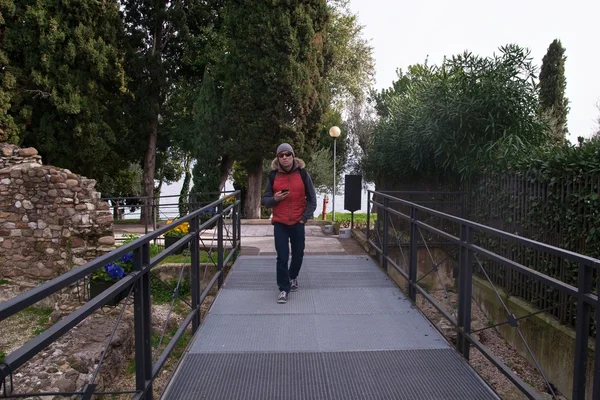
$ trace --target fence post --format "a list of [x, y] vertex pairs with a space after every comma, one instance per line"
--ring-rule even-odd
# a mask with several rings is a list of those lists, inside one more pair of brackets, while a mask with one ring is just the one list
[[[587, 365], [588, 341], [590, 330], [590, 315], [591, 308], [590, 304], [582, 300], [577, 300], [577, 309], [576, 332], [574, 369], [573, 374], [573, 391], [572, 400], [585, 400], [585, 392]], [[591, 294], [593, 285], [593, 271], [592, 267], [584, 264], [579, 264], [578, 275], [578, 294]]]
[[381, 264], [383, 269], [386, 271], [388, 270], [388, 230], [389, 226], [388, 215], [389, 200], [386, 196], [383, 199], [383, 222], [382, 245], [382, 251], [383, 255]]
[[[592, 398], [596, 399], [600, 398], [600, 377], [600, 357], [600, 334], [598, 326], [600, 325], [600, 301], [597, 302], [595, 309], [596, 332], [595, 339], [595, 359], [594, 372], [593, 376], [596, 377], [593, 382], [593, 393]], [[597, 271], [596, 274], [597, 287], [596, 288], [596, 293], [600, 295], [600, 271]]]
[[218, 206], [218, 211], [219, 217], [217, 227], [218, 233], [217, 237], [218, 243], [218, 263], [217, 267], [220, 274], [218, 280], [218, 288], [221, 288], [224, 279], [223, 274], [224, 249], [223, 238], [223, 202], [221, 201]]
[[190, 227], [189, 231], [194, 233], [191, 243], [190, 249], [191, 257], [190, 276], [192, 309], [197, 310], [197, 312], [192, 321], [192, 333], [195, 333], [200, 325], [200, 299], [201, 293], [200, 270], [199, 238], [198, 237], [200, 233], [198, 229], [199, 223], [198, 216], [195, 216], [190, 222]]
[[148, 220], [149, 216], [148, 203], [148, 199], [149, 198], [145, 197], [143, 199], [143, 216], [144, 222], [145, 234], [148, 234]]
[[472, 272], [473, 258], [472, 251], [466, 246], [473, 243], [473, 231], [471, 227], [466, 225], [461, 224], [460, 229], [459, 269], [458, 307], [457, 318], [457, 322], [459, 330], [457, 333], [457, 350], [462, 353], [463, 357], [468, 360], [469, 358], [470, 343], [466, 337], [471, 329], [471, 309], [472, 287]]
[[232, 223], [232, 239], [231, 243], [232, 247], [231, 251], [235, 252], [234, 253], [232, 257], [232, 261], [235, 261], [237, 257], [237, 237], [238, 239], [237, 224], [236, 222], [237, 218], [237, 206], [235, 202], [234, 203], [231, 211]]
[[134, 321], [135, 343], [136, 377], [136, 390], [141, 391], [145, 391], [144, 400], [152, 400], [153, 396], [151, 379], [152, 373], [152, 356], [151, 341], [152, 335], [151, 322], [151, 300], [149, 267], [150, 255], [150, 248], [148, 242], [139, 247], [134, 250], [134, 261], [133, 270], [139, 272], [143, 273], [135, 285], [134, 298]]
[[152, 200], [152, 204], [153, 224], [153, 231], [155, 231], [157, 226], [157, 219], [159, 211], [160, 204], [160, 200], [158, 203], [158, 206], [155, 198], [153, 198]]
[[238, 221], [237, 225], [238, 231], [238, 239], [240, 243], [240, 252], [241, 250], [241, 236], [242, 238], [241, 231], [241, 204], [242, 206], [241, 199], [241, 190], [236, 197], [236, 201], [240, 200], [239, 201], [239, 203], [237, 206], [237, 211]]
[[372, 192], [368, 191], [367, 190], [367, 217], [366, 238], [366, 242], [367, 248], [369, 248], [370, 228], [371, 205], [370, 201], [371, 193]]
[[409, 284], [408, 289], [409, 297], [414, 303], [416, 300], [416, 288], [418, 265], [418, 246], [417, 227], [416, 222], [418, 218], [417, 209], [411, 206], [410, 211], [410, 245], [409, 270], [408, 272], [409, 276]]

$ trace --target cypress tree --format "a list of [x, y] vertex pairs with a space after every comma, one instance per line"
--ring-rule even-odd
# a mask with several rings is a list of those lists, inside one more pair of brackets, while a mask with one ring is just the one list
[[566, 83], [565, 72], [565, 61], [566, 63], [565, 49], [559, 40], [555, 39], [550, 45], [544, 58], [539, 77], [539, 81], [540, 92], [539, 96], [542, 115], [546, 118], [550, 126], [553, 137], [558, 141], [564, 140], [567, 133], [568, 100], [565, 96]]
[[326, 70], [327, 39], [325, 34], [328, 16], [326, 0], [299, 1], [233, 0], [228, 3], [225, 24], [228, 41], [228, 53], [224, 60], [225, 82], [223, 100], [224, 120], [228, 133], [233, 137], [227, 143], [227, 150], [248, 171], [248, 192], [245, 207], [246, 218], [259, 218], [260, 212], [263, 159], [273, 157], [278, 143], [290, 142], [301, 157], [315, 143], [323, 113], [329, 103], [324, 90], [324, 77]]

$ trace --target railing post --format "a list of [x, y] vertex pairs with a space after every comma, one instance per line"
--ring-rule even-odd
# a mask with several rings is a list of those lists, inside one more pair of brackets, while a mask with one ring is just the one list
[[388, 268], [388, 262], [387, 258], [389, 254], [388, 253], [388, 230], [389, 226], [388, 215], [389, 200], [386, 196], [383, 199], [383, 223], [382, 246], [382, 250], [383, 254], [381, 266], [386, 272]]
[[[239, 200], [239, 204], [237, 206], [237, 211], [238, 221], [237, 225], [238, 231], [238, 239], [241, 245], [241, 236], [242, 238], [241, 231], [241, 192], [239, 192], [238, 195], [240, 197], [236, 197], [236, 201]], [[240, 252], [241, 250], [241, 246], [240, 247]]]
[[[594, 372], [593, 376], [596, 378], [593, 381], [593, 393], [592, 398], [596, 399], [600, 398], [600, 377], [600, 357], [600, 333], [598, 328], [600, 325], [600, 301], [597, 302], [595, 309], [596, 332], [595, 339], [595, 357]], [[597, 276], [596, 277], [597, 285], [596, 290], [596, 294], [600, 295], [600, 271], [596, 271]]]
[[[577, 309], [576, 332], [574, 369], [573, 374], [573, 391], [572, 400], [585, 400], [585, 391], [587, 370], [588, 341], [590, 330], [590, 324], [591, 308], [590, 304], [582, 300], [577, 300]], [[579, 264], [578, 275], [578, 292], [580, 295], [585, 294], [591, 294], [593, 286], [593, 268], [584, 264]]]
[[148, 199], [149, 198], [145, 197], [143, 199], [143, 213], [141, 213], [143, 216], [144, 222], [145, 234], [148, 234], [148, 219], [149, 217], [148, 212], [149, 214], [148, 205]]
[[472, 252], [467, 246], [473, 244], [473, 231], [471, 227], [466, 225], [460, 225], [460, 232], [459, 267], [458, 309], [457, 312], [457, 322], [459, 330], [457, 333], [457, 350], [462, 354], [465, 359], [469, 360], [470, 343], [466, 337], [471, 329], [471, 309], [472, 287], [472, 273], [473, 257]]
[[411, 206], [410, 213], [411, 220], [410, 221], [410, 245], [409, 270], [408, 272], [409, 276], [409, 284], [408, 289], [409, 297], [414, 303], [416, 300], [416, 286], [418, 271], [418, 246], [417, 227], [416, 223], [418, 216], [417, 209]]
[[237, 229], [236, 218], [237, 220], [236, 213], [236, 207], [235, 203], [231, 211], [232, 219], [232, 247], [231, 251], [235, 252], [231, 261], [235, 261], [235, 256], [236, 258], [235, 251], [236, 251], [237, 247]]
[[199, 225], [198, 216], [195, 216], [190, 222], [190, 227], [189, 231], [195, 233], [190, 244], [191, 262], [190, 271], [191, 293], [192, 309], [198, 310], [192, 321], [192, 333], [195, 333], [200, 325], [200, 301], [201, 293], [200, 270], [200, 266], [199, 235], [200, 233], [198, 229]]
[[145, 391], [144, 400], [152, 400], [153, 396], [151, 379], [152, 373], [151, 324], [151, 302], [149, 266], [150, 257], [149, 244], [146, 243], [140, 247], [134, 250], [134, 263], [133, 267], [134, 271], [142, 272], [142, 275], [136, 284], [134, 294], [134, 321], [135, 343], [136, 377], [136, 390], [141, 391]]
[[218, 233], [217, 237], [218, 243], [218, 263], [217, 267], [220, 274], [218, 280], [218, 288], [221, 288], [224, 279], [223, 274], [224, 249], [223, 236], [223, 202], [218, 203], [218, 209], [219, 217], [217, 227]]
[[160, 202], [159, 200], [158, 204], [158, 206], [155, 198], [153, 198], [152, 201], [152, 205], [153, 225], [153, 231], [155, 231], [157, 226], [157, 216], [159, 212]]
[[367, 248], [369, 248], [370, 228], [371, 205], [370, 199], [371, 195], [371, 191], [367, 191], [367, 215], [366, 219], [367, 223], [366, 230], [366, 240]]

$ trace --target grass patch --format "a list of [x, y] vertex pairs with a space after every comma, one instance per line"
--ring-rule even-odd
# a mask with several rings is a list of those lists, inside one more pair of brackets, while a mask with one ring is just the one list
[[50, 326], [49, 317], [53, 311], [53, 307], [39, 307], [31, 306], [22, 311], [23, 315], [30, 318], [34, 319], [36, 325], [31, 333], [31, 337], [35, 337], [43, 332]]
[[[335, 214], [335, 222], [340, 224], [340, 226], [345, 227], [349, 227], [351, 223], [352, 213], [339, 213], [339, 212]], [[367, 222], [367, 213], [354, 213], [354, 223], [355, 227], [365, 227]], [[377, 213], [371, 213], [370, 218], [372, 225], [377, 219]], [[332, 221], [332, 216], [329, 212], [326, 217], [326, 221]], [[314, 219], [318, 220], [322, 220], [322, 213]]]
[[[172, 280], [162, 283], [153, 271], [151, 273], [151, 277], [150, 281], [152, 300], [154, 304], [165, 304], [171, 302], [173, 295], [173, 291], [177, 284], [177, 280]], [[179, 285], [178, 296], [180, 298], [189, 299], [191, 296], [191, 285], [189, 279], [183, 279]], [[176, 304], [180, 302], [180, 299], [176, 300]]]
[[[191, 255], [189, 255], [187, 249], [183, 254], [179, 254], [171, 255], [165, 258], [160, 264], [171, 263], [191, 263]], [[200, 263], [206, 263], [210, 262], [213, 263], [217, 263], [218, 259], [218, 254], [215, 250], [209, 258], [207, 251], [200, 251]], [[228, 255], [231, 250], [224, 250], [224, 260]]]
[[8, 284], [10, 282], [6, 279], [0, 279], [0, 285]]

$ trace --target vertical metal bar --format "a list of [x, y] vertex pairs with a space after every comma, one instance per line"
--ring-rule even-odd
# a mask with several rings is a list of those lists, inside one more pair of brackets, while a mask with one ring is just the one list
[[157, 206], [156, 200], [154, 197], [152, 200], [152, 204], [153, 224], [153, 231], [155, 231], [157, 226], [157, 216], [159, 212], [158, 208], [160, 205], [160, 201]]
[[[590, 323], [590, 305], [582, 300], [577, 300], [577, 307], [576, 333], [575, 350], [575, 356], [573, 376], [573, 393], [572, 400], [585, 400], [585, 392], [587, 365], [588, 343]], [[592, 293], [592, 287], [593, 268], [584, 264], [580, 264], [578, 272], [578, 292], [582, 294]]]
[[366, 221], [367, 225], [366, 230], [366, 236], [367, 246], [368, 246], [370, 235], [370, 231], [371, 203], [370, 199], [371, 195], [371, 191], [367, 191], [367, 217]]
[[190, 270], [191, 295], [192, 307], [194, 310], [198, 310], [192, 321], [192, 333], [196, 332], [200, 325], [200, 299], [201, 293], [200, 270], [199, 229], [199, 220], [197, 215], [190, 222], [190, 230], [188, 231], [195, 233], [190, 244], [191, 261]]
[[235, 260], [237, 256], [237, 222], [236, 224], [237, 216], [237, 207], [234, 202], [234, 205], [231, 213], [232, 219], [232, 247], [231, 251], [235, 252], [234, 253], [232, 257], [232, 261], [236, 261]]
[[220, 202], [218, 206], [218, 211], [219, 217], [217, 227], [218, 233], [217, 237], [218, 243], [218, 264], [217, 268], [220, 273], [218, 280], [218, 288], [221, 288], [224, 279], [223, 274], [224, 249], [223, 236], [223, 202]]
[[382, 247], [383, 255], [381, 264], [383, 269], [387, 271], [388, 267], [388, 262], [387, 257], [389, 256], [388, 251], [388, 231], [389, 225], [388, 216], [389, 200], [386, 196], [383, 199], [383, 226], [382, 243]]
[[469, 358], [470, 343], [466, 337], [471, 329], [471, 308], [472, 286], [472, 272], [473, 258], [472, 253], [467, 246], [473, 243], [473, 232], [471, 227], [465, 225], [461, 225], [460, 230], [460, 239], [461, 241], [459, 253], [459, 277], [458, 300], [458, 306], [457, 321], [459, 329], [457, 336], [457, 350], [462, 353], [463, 357], [468, 360]]
[[[595, 341], [595, 357], [593, 379], [593, 392], [592, 399], [600, 399], [600, 301], [597, 301], [595, 308], [595, 320], [596, 324]], [[596, 280], [597, 284], [596, 289], [596, 293], [600, 296], [600, 271], [596, 270]]]
[[143, 204], [143, 209], [145, 234], [148, 234], [148, 198], [146, 197], [144, 197]]
[[150, 278], [148, 265], [150, 260], [150, 248], [148, 242], [139, 247], [134, 250], [134, 271], [142, 271], [142, 275], [136, 284], [134, 296], [134, 321], [135, 343], [136, 377], [136, 390], [145, 392], [144, 400], [152, 400], [153, 396], [152, 391], [152, 384], [151, 380], [152, 370], [151, 335], [151, 305]]
[[412, 206], [410, 208], [411, 223], [410, 221], [410, 249], [409, 272], [409, 283], [408, 290], [409, 296], [412, 301], [416, 301], [416, 290], [415, 286], [417, 281], [418, 261], [418, 248], [417, 227], [416, 222], [418, 218], [417, 209]]
[[240, 249], [239, 249], [241, 252], [241, 236], [242, 238], [241, 231], [241, 205], [242, 207], [241, 200], [241, 192], [239, 192], [238, 195], [238, 200], [240, 201], [237, 207], [238, 225], [238, 238], [240, 246], [239, 245]]

